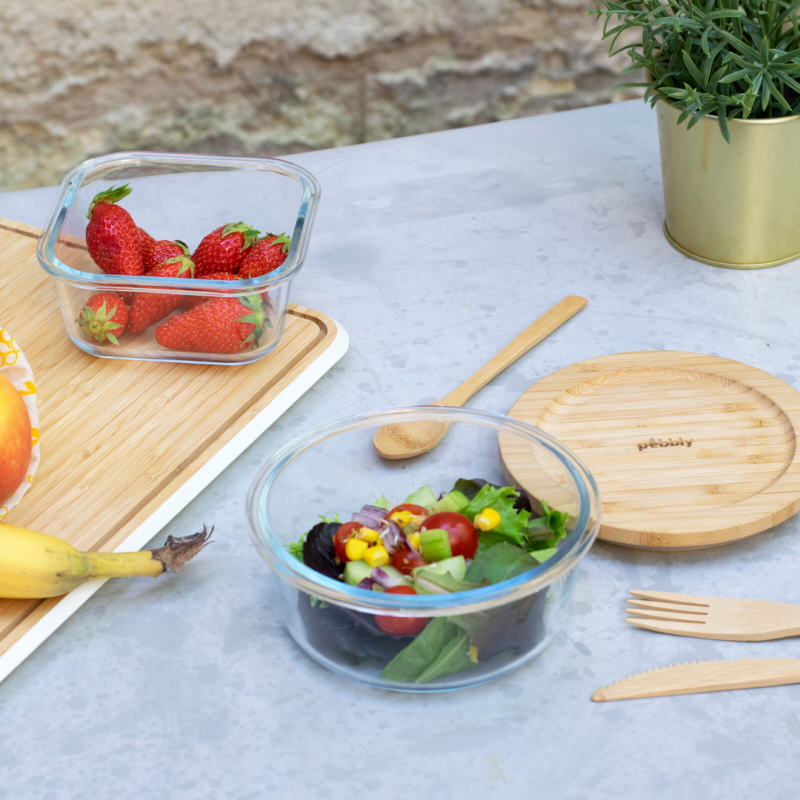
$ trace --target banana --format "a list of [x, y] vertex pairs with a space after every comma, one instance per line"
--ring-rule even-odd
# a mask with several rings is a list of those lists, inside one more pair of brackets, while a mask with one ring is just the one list
[[175, 572], [209, 543], [213, 528], [184, 538], [169, 537], [164, 547], [151, 551], [116, 553], [82, 552], [66, 542], [55, 537], [7, 523], [0, 523], [0, 598], [36, 599], [63, 595], [90, 579], [97, 578], [144, 576], [156, 577], [165, 572]]

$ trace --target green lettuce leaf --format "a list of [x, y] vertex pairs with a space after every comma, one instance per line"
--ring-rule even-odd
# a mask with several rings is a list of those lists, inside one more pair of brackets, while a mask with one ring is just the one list
[[565, 526], [569, 518], [569, 513], [550, 508], [546, 502], [542, 501], [542, 517], [531, 520], [525, 532], [531, 551], [555, 548], [556, 543], [567, 535]]
[[303, 555], [303, 547], [305, 539], [305, 535], [303, 535], [295, 542], [290, 543], [287, 547], [288, 552], [299, 560], [299, 561], [304, 562]]
[[[530, 512], [523, 510], [516, 510], [513, 506], [520, 494], [512, 487], [495, 487], [490, 484], [485, 484], [470, 502], [468, 506], [461, 512], [472, 521], [476, 515], [487, 508], [491, 508], [497, 512], [501, 520], [500, 524], [489, 532], [495, 541], [505, 541], [523, 547], [526, 543], [524, 530], [527, 526], [530, 516]], [[487, 534], [480, 534], [481, 538]]]

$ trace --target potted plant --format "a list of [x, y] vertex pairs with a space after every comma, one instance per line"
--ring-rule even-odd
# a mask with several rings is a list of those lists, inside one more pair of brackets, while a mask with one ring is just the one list
[[[627, 51], [633, 63], [626, 72], [645, 71], [646, 81], [617, 87], [645, 87], [645, 100], [657, 108], [665, 203], [665, 233], [670, 243], [687, 256], [713, 265], [747, 269], [779, 265], [800, 255], [800, 0], [604, 0], [604, 5], [589, 13], [603, 18], [603, 38], [611, 38], [610, 54]], [[641, 41], [618, 44], [621, 35], [640, 28]]]

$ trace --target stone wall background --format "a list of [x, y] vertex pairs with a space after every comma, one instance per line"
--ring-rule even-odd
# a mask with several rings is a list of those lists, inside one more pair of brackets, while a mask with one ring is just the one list
[[56, 184], [80, 160], [113, 151], [137, 149], [201, 152], [240, 155], [280, 155], [508, 119], [624, 99], [634, 94], [610, 91], [629, 62], [624, 54], [609, 60], [607, 44], [600, 41], [600, 26], [586, 15], [587, 0], [192, 0], [0, 0], [0, 191]]

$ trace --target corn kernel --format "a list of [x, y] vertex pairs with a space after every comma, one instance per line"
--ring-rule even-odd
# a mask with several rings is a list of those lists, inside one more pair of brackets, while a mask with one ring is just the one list
[[387, 551], [383, 546], [377, 545], [378, 546], [369, 547], [363, 554], [362, 558], [369, 566], [374, 567], [382, 566], [388, 563], [390, 559]]
[[419, 552], [421, 548], [421, 534], [418, 532], [412, 534], [407, 537], [409, 543], [413, 549]]
[[370, 548], [367, 542], [356, 538], [349, 538], [345, 545], [345, 550], [347, 557], [350, 561], [357, 561], [365, 558], [365, 555]]
[[497, 511], [491, 508], [486, 508], [474, 517], [474, 526], [485, 532], [493, 529], [501, 523], [501, 518]]
[[371, 543], [377, 541], [380, 535], [377, 531], [364, 527], [362, 527], [356, 534], [357, 538], [365, 541]]
[[390, 519], [396, 522], [400, 527], [404, 527], [406, 525], [411, 521], [413, 516], [409, 511], [404, 510], [396, 512], [391, 515]]
[[468, 648], [468, 656], [471, 661], [476, 664], [478, 663], [478, 650], [476, 646], [473, 645]]

